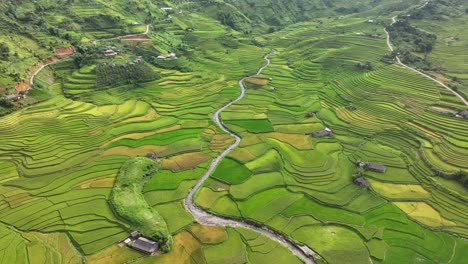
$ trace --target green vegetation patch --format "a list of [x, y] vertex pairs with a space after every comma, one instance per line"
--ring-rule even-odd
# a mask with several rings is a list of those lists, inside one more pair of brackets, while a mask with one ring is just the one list
[[273, 127], [271, 123], [268, 119], [255, 119], [253, 120], [231, 120], [225, 121], [226, 124], [230, 124], [238, 126], [244, 128], [250, 132], [253, 133], [261, 133], [272, 132], [274, 131]]
[[172, 247], [172, 238], [168, 230], [166, 223], [156, 210], [151, 207], [145, 200], [142, 191], [145, 182], [157, 169], [157, 164], [150, 159], [139, 157], [128, 159], [122, 166], [118, 174], [111, 194], [110, 201], [118, 215], [130, 222], [134, 227], [142, 233], [142, 235], [153, 239], [159, 243], [163, 252], [168, 252]]
[[243, 182], [249, 178], [253, 174], [250, 170], [242, 164], [230, 158], [226, 158], [220, 163], [215, 171], [212, 176], [212, 177], [229, 184], [239, 184]]
[[139, 63], [117, 64], [110, 64], [104, 63], [97, 65], [96, 69], [97, 87], [111, 87], [128, 84], [135, 84], [133, 83], [152, 81], [160, 78], [159, 74], [153, 71], [150, 66], [143, 62]]
[[303, 227], [293, 232], [292, 237], [311, 246], [326, 260], [330, 263], [370, 263], [370, 257], [367, 249], [360, 237], [356, 234], [345, 227], [328, 225], [326, 226], [309, 226]]

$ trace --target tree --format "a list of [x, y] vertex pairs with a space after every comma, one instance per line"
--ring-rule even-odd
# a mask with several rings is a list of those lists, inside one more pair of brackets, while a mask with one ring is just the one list
[[4, 43], [0, 43], [0, 60], [8, 60], [10, 51], [10, 48], [5, 44]]
[[14, 104], [10, 101], [7, 100], [3, 98], [0, 98], [0, 106], [4, 107], [5, 108], [13, 108], [14, 106]]

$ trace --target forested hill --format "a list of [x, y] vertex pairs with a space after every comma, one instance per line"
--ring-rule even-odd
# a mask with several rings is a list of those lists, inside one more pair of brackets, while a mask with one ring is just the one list
[[314, 18], [332, 15], [341, 15], [355, 13], [364, 11], [378, 4], [381, 0], [374, 1], [370, 0], [361, 1], [357, 4], [355, 1], [343, 0], [292, 0], [288, 1], [280, 0], [261, 0], [257, 1], [251, 0], [227, 0], [223, 1], [217, 0], [199, 0], [195, 2], [209, 14], [214, 15], [224, 23], [238, 30], [250, 32], [266, 26], [272, 28], [284, 26], [296, 22], [310, 20]]
[[[365, 0], [357, 2], [348, 0], [258, 0], [197, 0], [193, 1], [183, 0], [166, 1], [158, 0], [153, 1], [147, 0], [54, 0], [4, 0], [0, 4], [4, 13], [0, 15], [24, 23], [29, 23], [36, 26], [47, 24], [58, 26], [71, 26], [88, 28], [92, 25], [96, 27], [110, 26], [110, 24], [118, 24], [127, 18], [137, 18], [150, 22], [162, 16], [161, 7], [171, 7], [175, 9], [187, 9], [204, 13], [215, 18], [237, 30], [248, 32], [261, 28], [266, 25], [279, 27], [296, 22], [308, 20], [318, 17], [341, 14], [341, 15], [362, 12], [379, 5], [384, 0]], [[95, 9], [95, 13], [90, 10]]]
[[468, 13], [468, 2], [465, 0], [437, 0], [433, 1], [428, 1], [427, 4], [420, 8], [416, 8], [410, 12], [413, 19], [419, 19], [442, 20], [448, 20], [451, 18], [455, 18], [460, 17]]

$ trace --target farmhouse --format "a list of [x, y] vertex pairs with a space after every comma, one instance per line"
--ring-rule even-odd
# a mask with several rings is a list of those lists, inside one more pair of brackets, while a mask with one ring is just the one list
[[468, 119], [468, 109], [463, 110], [461, 111], [456, 114], [456, 117], [461, 118], [463, 118]]
[[366, 167], [366, 170], [374, 171], [376, 172], [385, 173], [386, 171], [386, 166], [379, 164], [367, 163], [365, 169]]
[[150, 240], [143, 237], [138, 237], [137, 239], [129, 243], [128, 246], [134, 249], [147, 254], [150, 255], [154, 254], [159, 248], [159, 244], [156, 242]]
[[350, 105], [346, 106], [345, 108], [350, 111], [354, 111], [358, 109], [354, 106]]
[[362, 70], [372, 70], [373, 68], [371, 62], [360, 62], [356, 64], [356, 67]]
[[153, 160], [157, 160], [158, 159], [158, 155], [154, 153], [148, 153], [147, 155], [146, 153], [146, 158], [153, 159]]
[[328, 136], [332, 136], [333, 134], [331, 129], [329, 128], [325, 128], [325, 129], [315, 132], [312, 133], [312, 136], [316, 138], [320, 138]]
[[358, 177], [354, 179], [353, 182], [357, 185], [361, 187], [369, 188], [370, 186], [370, 185], [366, 178], [362, 177]]
[[8, 95], [4, 97], [5, 100], [12, 101], [17, 101], [26, 97], [25, 95], [19, 94], [10, 94], [12, 95]]
[[115, 50], [111, 49], [109, 49], [105, 51], [104, 54], [106, 57], [113, 57], [117, 55], [118, 54]]
[[307, 113], [306, 117], [309, 118], [311, 118], [315, 116], [315, 112], [310, 112], [308, 113]]
[[178, 58], [175, 53], [170, 53], [166, 55], [160, 55], [157, 57], [158, 59], [169, 60], [173, 60], [178, 59]]
[[134, 65], [135, 64], [139, 64], [143, 62], [143, 58], [140, 56], [137, 57], [137, 58], [133, 60]]
[[161, 7], [160, 9], [164, 11], [173, 10], [173, 8], [171, 7]]
[[150, 255], [154, 254], [159, 248], [159, 244], [156, 242], [140, 236], [140, 235], [137, 231], [133, 231], [123, 242], [129, 247], [144, 253]]
[[131, 231], [129, 238], [131, 238], [135, 239], [139, 237], [139, 235], [138, 231], [133, 231], [132, 233]]

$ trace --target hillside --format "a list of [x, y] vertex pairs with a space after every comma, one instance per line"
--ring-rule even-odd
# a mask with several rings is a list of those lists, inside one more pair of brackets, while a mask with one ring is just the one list
[[406, 61], [416, 67], [423, 69], [452, 87], [468, 98], [468, 78], [466, 74], [468, 67], [466, 52], [466, 48], [468, 44], [468, 37], [466, 29], [468, 18], [468, 2], [460, 0], [434, 0], [423, 3], [427, 3], [411, 9], [400, 16], [400, 32], [407, 32], [405, 37], [401, 37], [397, 45], [402, 53], [407, 53]]
[[[318, 0], [302, 1], [298, 0], [290, 1], [271, 0], [259, 1], [238, 0], [222, 1], [216, 0], [204, 1], [188, 1], [182, 0], [169, 2], [163, 1], [136, 0], [128, 1], [116, 0], [108, 1], [98, 0], [94, 1], [82, 0], [42, 0], [38, 1], [26, 0], [19, 1], [8, 0], [0, 2], [0, 21], [2, 25], [0, 29], [1, 34], [0, 41], [0, 94], [11, 94], [23, 90], [22, 80], [26, 82], [39, 63], [58, 56], [55, 50], [59, 48], [76, 47], [92, 40], [110, 38], [121, 35], [143, 32], [145, 28], [144, 24], [152, 24], [159, 31], [166, 31], [165, 25], [168, 19], [173, 20], [184, 11], [195, 12], [209, 17], [218, 21], [224, 25], [246, 34], [272, 32], [291, 24], [320, 17], [348, 15], [371, 10], [375, 7], [379, 7], [380, 1], [363, 0], [357, 5], [345, 0], [330, 0], [326, 1]], [[384, 9], [395, 8], [394, 4], [399, 5], [399, 1], [390, 1]], [[162, 10], [161, 7], [169, 7], [171, 10]]]
[[[170, 0], [5, 0], [0, 3], [0, 169], [0, 263], [114, 263], [163, 264], [286, 263], [291, 264], [464, 263], [468, 256], [468, 115], [468, 105], [454, 90], [465, 91], [466, 71], [466, 25], [468, 18], [462, 0], [360, 0]], [[430, 77], [438, 77], [453, 88], [445, 87]]]

